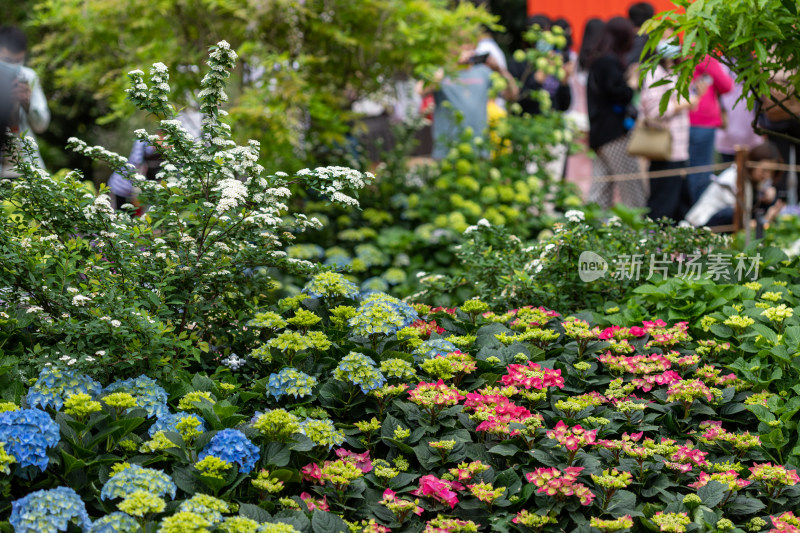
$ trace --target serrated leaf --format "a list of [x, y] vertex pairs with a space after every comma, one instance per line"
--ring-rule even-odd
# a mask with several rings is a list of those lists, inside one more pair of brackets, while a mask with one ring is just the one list
[[724, 498], [728, 490], [727, 487], [717, 481], [712, 480], [702, 487], [698, 489], [697, 494], [705, 505], [710, 508], [717, 506]]
[[349, 526], [337, 515], [316, 509], [312, 515], [311, 524], [313, 533], [349, 533]]

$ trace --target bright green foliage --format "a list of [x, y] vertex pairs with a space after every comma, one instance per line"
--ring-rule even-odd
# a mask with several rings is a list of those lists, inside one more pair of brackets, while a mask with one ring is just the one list
[[[459, 30], [477, 30], [479, 22], [489, 22], [489, 14], [464, 1], [454, 10], [446, 0], [278, 0], [267, 2], [252, 0], [214, 0], [199, 2], [168, 0], [121, 2], [114, 0], [40, 0], [33, 25], [43, 37], [35, 52], [55, 85], [69, 91], [93, 95], [99, 102], [110, 104], [113, 117], [120, 117], [131, 110], [121, 98], [122, 76], [131, 69], [158, 61], [180, 67], [173, 77], [181, 107], [188, 104], [198, 80], [197, 67], [202, 63], [208, 48], [224, 38], [242, 55], [244, 66], [237, 71], [237, 88], [231, 100], [231, 115], [241, 140], [255, 137], [271, 148], [261, 156], [272, 164], [294, 166], [317, 147], [342, 142], [350, 115], [345, 111], [353, 99], [375, 92], [396, 75], [421, 76], [455, 60], [451, 47]], [[301, 135], [307, 121], [312, 129]]]
[[[666, 12], [648, 22], [643, 28], [651, 34], [646, 53], [654, 48], [667, 32], [683, 35], [682, 54], [689, 58], [675, 67], [677, 74], [677, 90], [687, 99], [695, 66], [708, 55], [712, 55], [731, 68], [737, 81], [743, 84], [748, 106], [752, 107], [763, 96], [770, 94], [770, 87], [781, 87], [774, 80], [775, 74], [785, 69], [790, 69], [788, 97], [797, 96], [800, 74], [796, 69], [797, 61], [797, 22], [800, 17], [800, 4], [792, 0], [695, 0], [672, 0], [678, 9]], [[654, 70], [658, 60], [657, 56], [645, 62], [647, 69]], [[669, 92], [662, 100], [662, 109], [666, 108]]]

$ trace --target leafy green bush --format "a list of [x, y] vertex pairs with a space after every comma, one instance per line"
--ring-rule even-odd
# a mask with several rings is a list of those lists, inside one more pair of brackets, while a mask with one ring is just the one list
[[209, 54], [209, 70], [201, 84], [202, 139], [193, 139], [175, 119], [176, 110], [169, 102], [169, 74], [163, 63], [154, 64], [147, 84], [141, 71], [131, 71], [129, 95], [136, 105], [158, 117], [163, 137], [138, 130], [135, 136], [154, 145], [165, 161], [156, 181], [148, 181], [128, 167], [125, 158], [72, 138], [70, 147], [126, 173], [138, 188], [147, 212], [137, 218], [131, 211], [114, 212], [105, 189], [97, 196], [86, 191], [77, 171], [57, 180], [29, 164], [25, 154], [16, 154], [22, 177], [0, 184], [0, 200], [12, 205], [21, 217], [2, 217], [0, 234], [1, 280], [7, 312], [3, 330], [13, 328], [34, 366], [59, 360], [97, 375], [126, 376], [146, 369], [154, 375], [167, 375], [184, 366], [211, 367], [249, 337], [238, 325], [257, 306], [271, 298], [272, 280], [265, 270], [271, 267], [306, 272], [314, 268], [310, 263], [286, 257], [282, 246], [308, 227], [319, 227], [319, 221], [302, 213], [286, 213], [291, 186], [306, 187], [340, 205], [357, 205], [356, 194], [372, 177], [350, 169], [329, 167], [298, 171], [293, 177], [281, 172], [267, 174], [259, 163], [259, 145], [255, 140], [242, 147], [234, 142], [221, 105], [226, 99], [224, 85], [235, 62], [235, 54], [224, 40]]
[[[731, 348], [722, 340], [693, 340], [685, 324], [654, 321], [604, 328], [539, 307], [494, 310], [477, 299], [452, 309], [412, 308], [382, 293], [359, 299], [355, 288], [338, 274], [326, 273], [315, 276], [305, 289], [309, 298], [295, 298], [257, 313], [248, 324], [258, 338], [244, 360], [217, 368], [212, 376], [176, 374], [160, 384], [143, 376], [103, 386], [70, 370], [45, 369], [22, 402], [24, 409], [5, 402], [0, 418], [0, 468], [11, 474], [0, 479], [5, 494], [0, 513], [20, 530], [27, 520], [68, 520], [140, 524], [145, 530], [186, 531], [194, 525], [226, 531], [420, 531], [428, 529], [515, 531], [597, 531], [655, 528], [672, 522], [675, 531], [758, 530], [792, 521], [800, 499], [800, 480], [795, 469], [799, 452], [785, 446], [800, 399], [774, 395], [760, 384], [723, 370]], [[35, 433], [40, 448], [25, 447]]]

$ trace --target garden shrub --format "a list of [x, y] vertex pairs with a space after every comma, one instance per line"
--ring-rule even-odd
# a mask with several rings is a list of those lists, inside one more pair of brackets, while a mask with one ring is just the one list
[[144, 180], [122, 157], [72, 138], [71, 148], [123, 172], [141, 191], [139, 198], [146, 210], [142, 216], [134, 216], [133, 209], [113, 210], [105, 187], [98, 196], [86, 191], [77, 171], [57, 180], [29, 163], [23, 152], [16, 155], [22, 177], [0, 184], [0, 200], [12, 205], [19, 216], [0, 219], [0, 284], [6, 309], [0, 317], [8, 344], [24, 343], [28, 360], [34, 367], [58, 361], [98, 376], [132, 376], [147, 370], [152, 376], [165, 376], [190, 364], [197, 368], [216, 368], [219, 360], [241, 349], [238, 343], [249, 335], [239, 327], [256, 306], [270, 299], [273, 286], [267, 268], [306, 272], [314, 269], [311, 263], [286, 256], [282, 248], [308, 227], [320, 227], [320, 222], [299, 212], [287, 212], [291, 186], [306, 187], [336, 204], [357, 206], [357, 193], [373, 176], [341, 167], [306, 168], [291, 176], [281, 172], [267, 174], [259, 162], [259, 143], [235, 144], [226, 120], [224, 85], [237, 56], [224, 40], [211, 50], [208, 71], [201, 84], [202, 138], [192, 138], [175, 118], [176, 110], [170, 103], [169, 73], [165, 64], [154, 64], [147, 83], [141, 71], [131, 71], [129, 97], [139, 108], [157, 117], [160, 136], [137, 130], [136, 137], [153, 145], [165, 161], [155, 181]]

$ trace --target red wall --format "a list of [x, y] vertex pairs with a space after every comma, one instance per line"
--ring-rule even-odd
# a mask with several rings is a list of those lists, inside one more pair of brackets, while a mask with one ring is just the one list
[[[617, 16], [627, 17], [628, 8], [639, 0], [528, 0], [528, 15], [543, 14], [553, 19], [563, 17], [570, 21], [573, 31], [574, 48], [578, 51], [582, 38], [582, 34], [586, 21], [596, 17], [606, 21], [612, 17]], [[676, 9], [675, 5], [669, 0], [648, 0], [654, 7], [657, 12]]]

